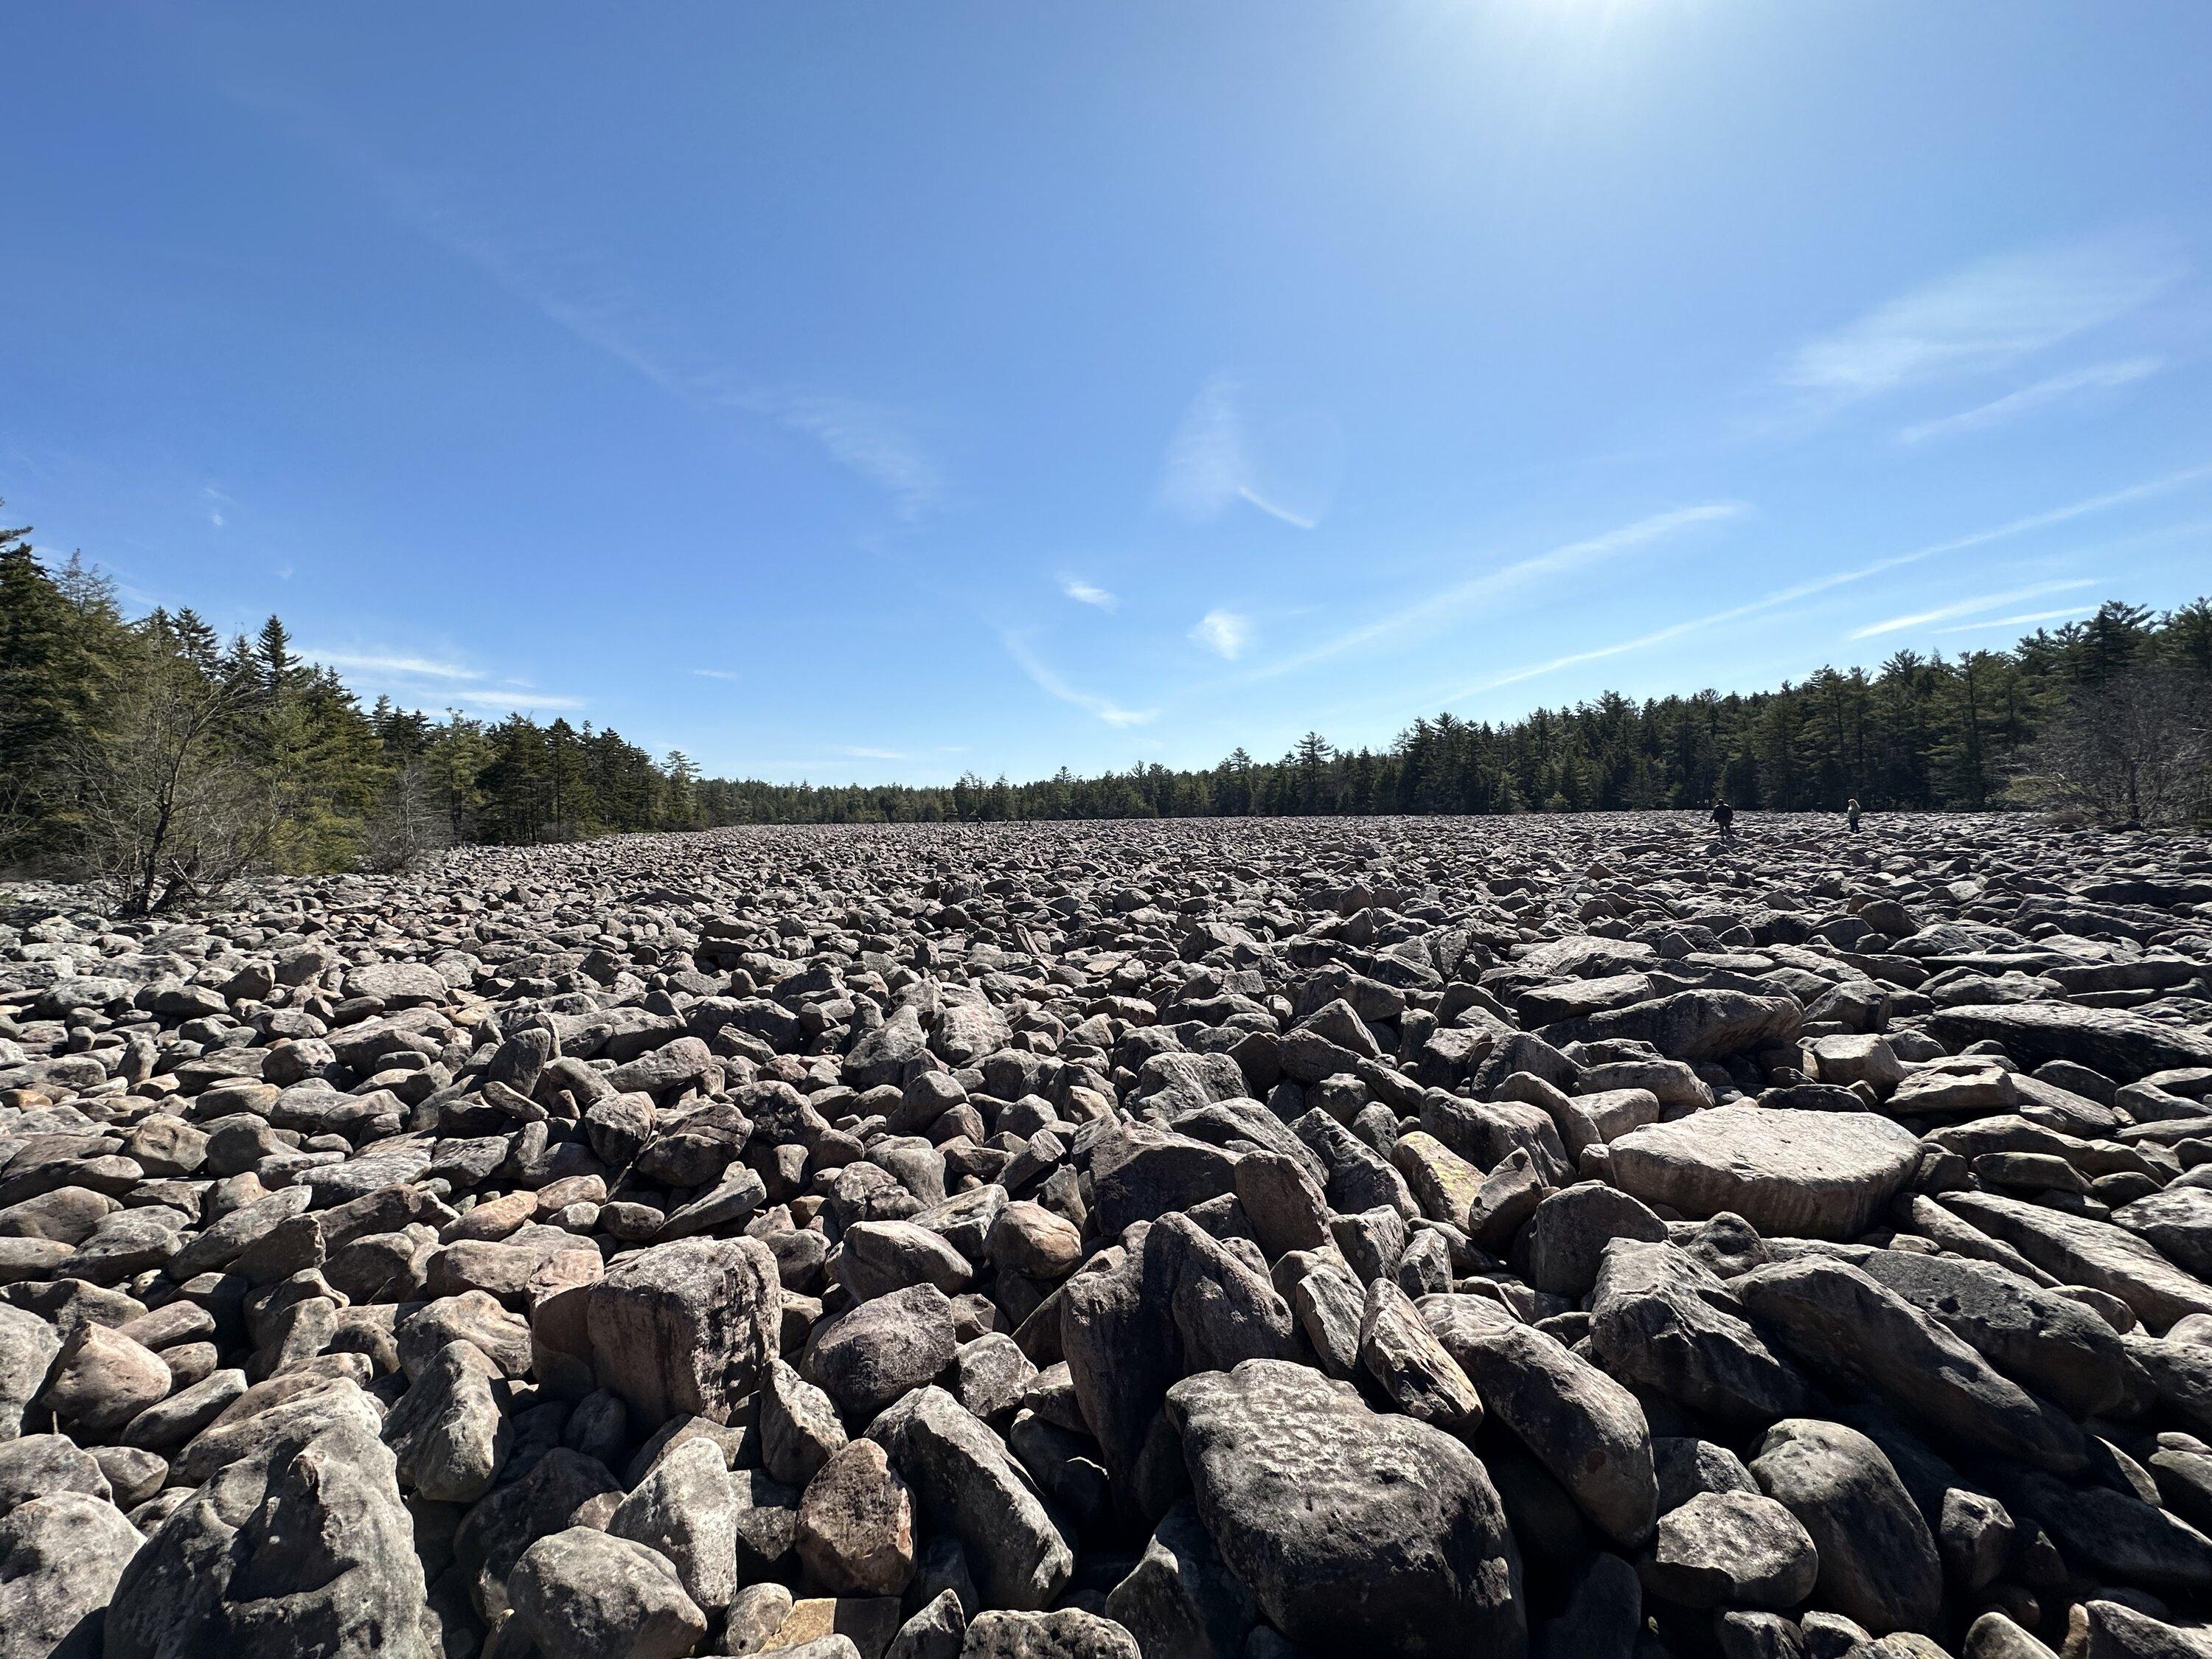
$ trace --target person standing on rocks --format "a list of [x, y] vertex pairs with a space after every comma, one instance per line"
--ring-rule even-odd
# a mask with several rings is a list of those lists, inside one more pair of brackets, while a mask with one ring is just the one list
[[1733, 822], [1735, 809], [1725, 797], [1717, 796], [1710, 814], [1721, 839], [1725, 841], [1733, 839]]
[[1847, 800], [1845, 810], [1850, 830], [1856, 835], [1859, 831], [1862, 810], [1860, 800], [1855, 796]]

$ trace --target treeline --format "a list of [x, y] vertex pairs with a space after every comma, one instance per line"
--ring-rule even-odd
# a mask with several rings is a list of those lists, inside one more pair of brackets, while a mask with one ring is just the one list
[[1139, 769], [1016, 783], [969, 775], [947, 787], [823, 786], [704, 778], [680, 751], [658, 760], [612, 730], [514, 716], [495, 722], [360, 702], [332, 671], [301, 659], [281, 619], [226, 643], [191, 610], [125, 617], [112, 583], [76, 559], [49, 570], [19, 530], [0, 530], [0, 867], [72, 874], [106, 883], [125, 912], [154, 913], [209, 893], [251, 870], [395, 869], [428, 848], [473, 840], [518, 843], [751, 823], [982, 821], [1304, 814], [1480, 813], [1700, 807], [1723, 795], [1741, 808], [1837, 810], [1853, 797], [1872, 810], [2051, 806], [2106, 822], [2191, 823], [2212, 805], [2207, 708], [2212, 708], [2212, 601], [2161, 614], [2120, 603], [2002, 650], [1929, 657], [1902, 650], [1874, 671], [1824, 669], [1802, 684], [1750, 695], [1699, 693], [1637, 702], [1616, 694], [1501, 723], [1419, 719], [1387, 749], [1340, 750], [1313, 732], [1278, 759], [1261, 760], [1239, 749], [1211, 769]]
[[2009, 651], [1971, 651], [1949, 659], [1900, 650], [1875, 671], [1823, 669], [1801, 684], [1746, 696], [1705, 691], [1638, 702], [1617, 694], [1505, 722], [1469, 722], [1447, 713], [1414, 721], [1386, 750], [1338, 749], [1312, 732], [1278, 759], [1258, 760], [1241, 748], [1211, 769], [1178, 770], [1155, 764], [1089, 778], [1062, 771], [1025, 784], [968, 775], [947, 787], [794, 786], [710, 781], [698, 796], [712, 823], [1605, 811], [1700, 808], [1723, 796], [1741, 809], [1839, 810], [1853, 798], [1872, 811], [2050, 806], [2111, 822], [2185, 823], [2206, 811], [2207, 703], [2212, 703], [2212, 601], [2202, 599], [2167, 614], [2112, 602], [2087, 619], [2034, 632]]

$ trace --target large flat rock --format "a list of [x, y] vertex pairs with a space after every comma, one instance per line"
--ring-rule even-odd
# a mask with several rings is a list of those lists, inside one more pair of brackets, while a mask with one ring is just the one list
[[1911, 1131], [1874, 1114], [1802, 1112], [1739, 1103], [1632, 1131], [1611, 1144], [1611, 1180], [1646, 1203], [1666, 1205], [1689, 1218], [1704, 1218], [1726, 1211], [1742, 1216], [1764, 1235], [1845, 1239], [1866, 1232], [1917, 1168], [1921, 1146]]

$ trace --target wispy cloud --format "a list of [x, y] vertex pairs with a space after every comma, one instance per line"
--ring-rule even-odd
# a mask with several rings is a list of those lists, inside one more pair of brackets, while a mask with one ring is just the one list
[[495, 675], [459, 662], [404, 652], [348, 651], [302, 647], [299, 654], [304, 659], [334, 670], [356, 687], [388, 692], [404, 703], [430, 702], [489, 713], [562, 713], [586, 708], [586, 700], [573, 696], [544, 692], [516, 678]]
[[1470, 696], [1589, 662], [1623, 655], [1763, 613], [1896, 569], [1949, 553], [1966, 550], [2147, 499], [2212, 476], [2212, 465], [2200, 465], [2054, 509], [2044, 511], [1847, 570], [1801, 582], [1749, 601], [1655, 629], [1621, 641], [1576, 653], [1483, 679], [1449, 695], [1448, 698]]
[[1785, 385], [1838, 403], [1945, 377], [1999, 368], [2135, 310], [2169, 288], [2183, 273], [2183, 263], [2170, 249], [2140, 239], [2109, 238], [1990, 258], [1890, 301], [1838, 332], [1807, 342], [1784, 362], [1781, 377]]
[[1013, 659], [1041, 690], [1055, 698], [1085, 710], [1109, 725], [1118, 728], [1143, 725], [1157, 717], [1158, 709], [1135, 710], [1124, 708], [1109, 700], [1077, 690], [1035, 655], [1018, 635], [1008, 634], [1002, 636], [1004, 645]]
[[2080, 606], [2069, 608], [2025, 613], [1936, 629], [1936, 633], [1946, 635], [1991, 629], [2029, 625], [2094, 614], [2095, 607]]
[[2161, 360], [2153, 357], [2139, 357], [2104, 363], [2048, 377], [2007, 395], [1950, 416], [1907, 427], [1899, 434], [1899, 441], [1910, 444], [1984, 429], [2081, 392], [2113, 389], [2148, 377], [2165, 367]]
[[1852, 631], [1847, 637], [1856, 641], [1914, 629], [2057, 593], [2093, 586], [2091, 580], [2086, 578], [2052, 581], [1958, 602], [1934, 609], [1890, 617]]
[[690, 671], [694, 676], [723, 681], [738, 681], [743, 677], [737, 672], [716, 669], [696, 668]]
[[941, 495], [944, 482], [936, 466], [888, 412], [872, 404], [845, 398], [805, 397], [789, 400], [777, 416], [787, 428], [813, 438], [836, 460], [891, 495], [901, 517], [910, 522], [920, 518]]
[[1216, 374], [1200, 387], [1169, 445], [1159, 493], [1163, 504], [1195, 521], [1207, 521], [1240, 501], [1291, 526], [1311, 531], [1318, 521], [1312, 514], [1297, 511], [1273, 497], [1279, 491], [1264, 489], [1239, 405], [1239, 388], [1231, 377]]
[[341, 652], [307, 647], [299, 653], [302, 657], [344, 672], [390, 675], [404, 678], [460, 682], [480, 681], [489, 678], [485, 673], [455, 663], [407, 654]]
[[1234, 660], [1243, 655], [1251, 641], [1253, 630], [1250, 618], [1239, 613], [1217, 609], [1209, 611], [1188, 633], [1192, 640], [1225, 659]]
[[451, 700], [463, 708], [495, 713], [571, 712], [586, 708], [586, 700], [574, 696], [540, 693], [533, 690], [489, 690], [455, 693]]
[[1576, 573], [1656, 544], [1689, 528], [1738, 519], [1750, 510], [1743, 502], [1727, 501], [1704, 504], [1657, 514], [1602, 533], [1562, 544], [1434, 593], [1414, 604], [1339, 634], [1304, 651], [1255, 668], [1253, 678], [1272, 678], [1389, 640], [1414, 629], [1435, 626], [1453, 613], [1480, 603], [1499, 600], [1555, 578]]
[[1318, 518], [1301, 515], [1262, 495], [1249, 484], [1238, 487], [1237, 495], [1239, 499], [1278, 520], [1303, 530], [1312, 530], [1317, 526]]
[[1060, 591], [1070, 600], [1111, 612], [1117, 609], [1120, 602], [1117, 595], [1074, 576], [1062, 576]]

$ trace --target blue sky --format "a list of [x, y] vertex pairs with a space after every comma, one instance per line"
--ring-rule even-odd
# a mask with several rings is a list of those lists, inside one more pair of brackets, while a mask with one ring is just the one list
[[1419, 713], [1499, 718], [1597, 693], [1752, 688], [1896, 651], [1990, 647], [2112, 596], [2168, 605], [2212, 588], [2212, 7], [1578, 0], [1345, 4], [15, 7], [0, 23], [10, 117], [0, 132], [0, 495], [46, 550], [82, 549], [140, 605], [191, 604], [228, 629], [276, 611], [368, 696], [592, 720], [725, 774], [870, 781], [1278, 754], [1304, 730], [1381, 745]]

